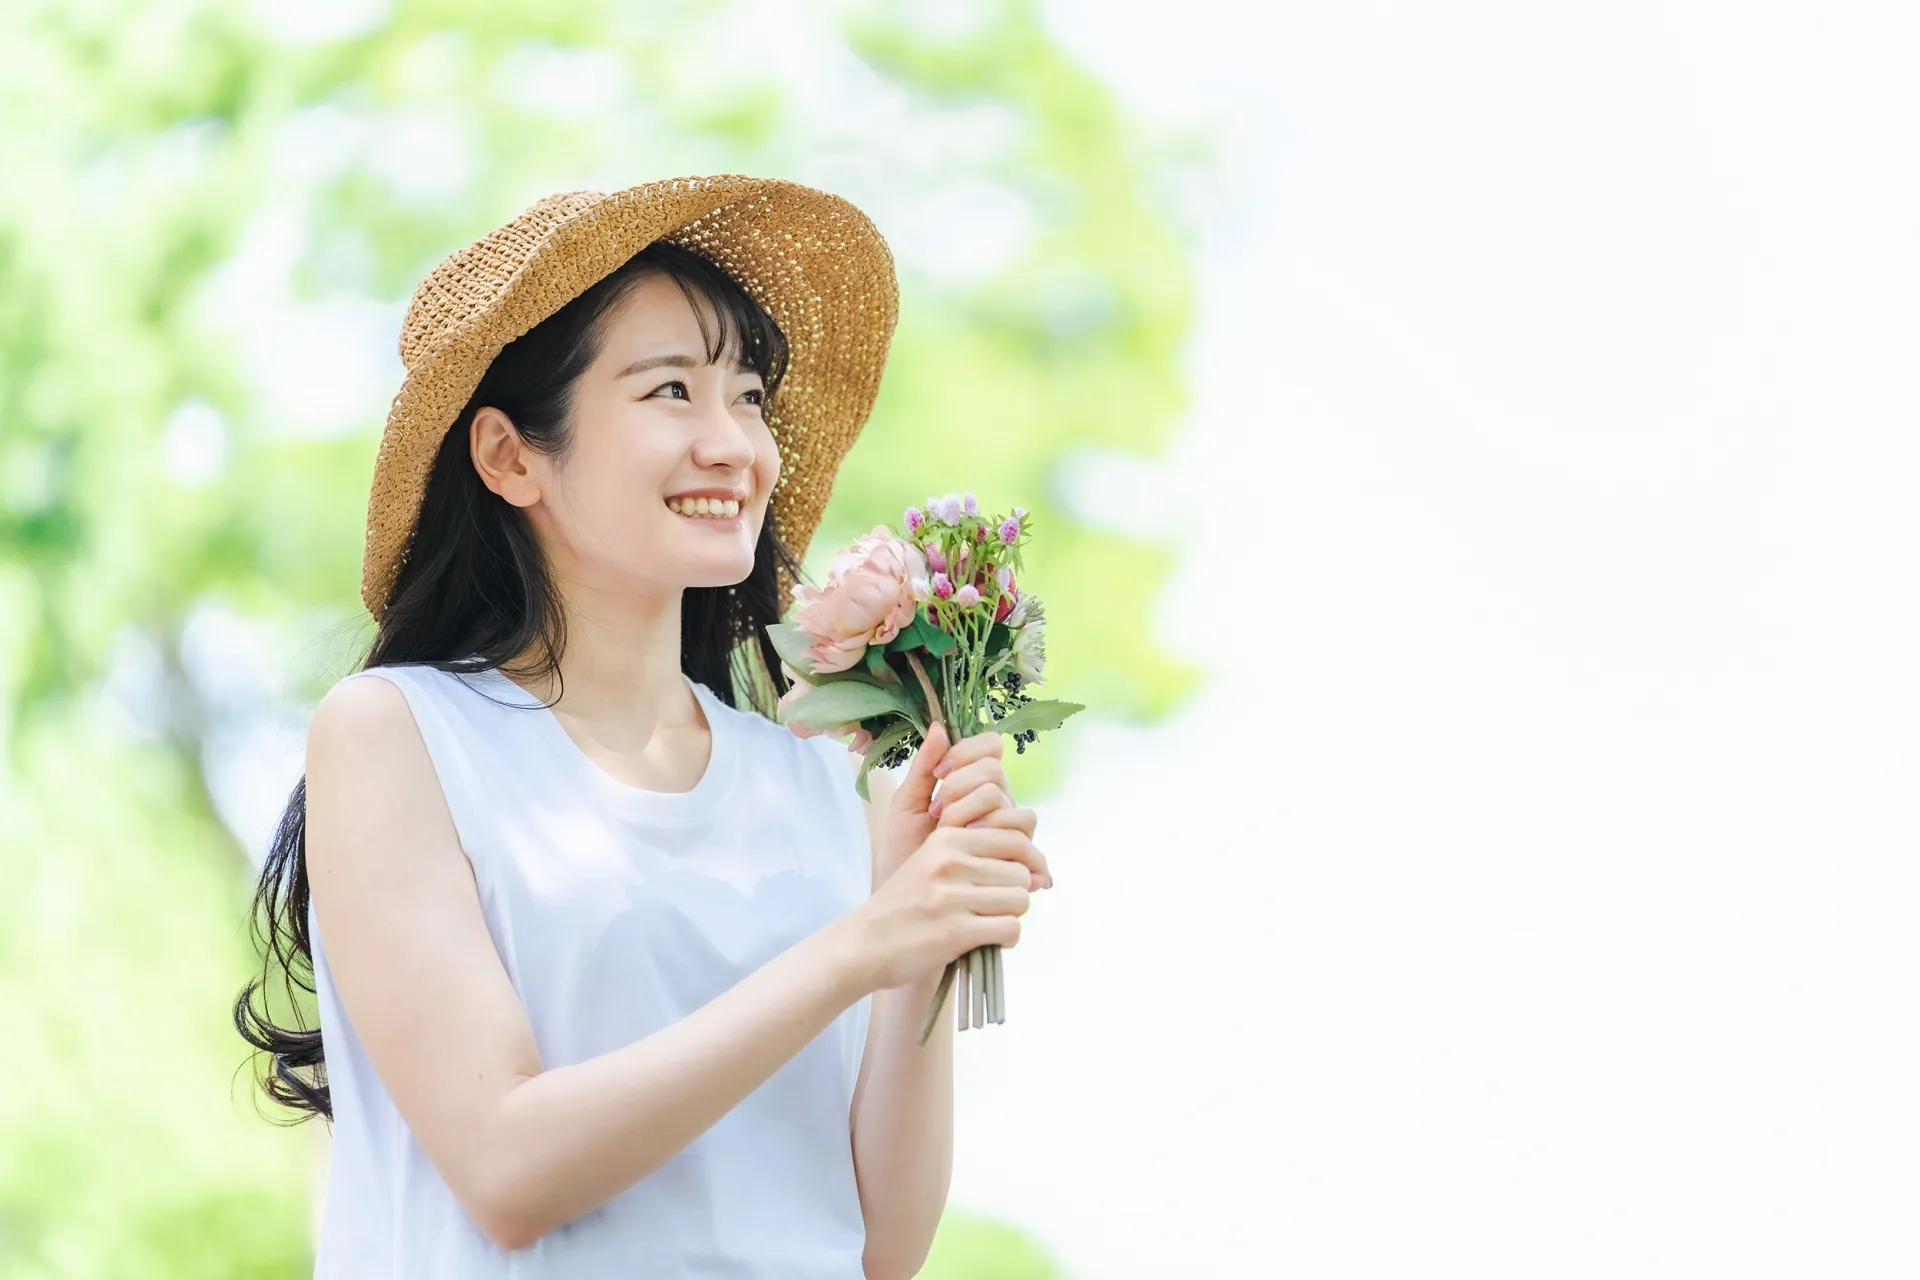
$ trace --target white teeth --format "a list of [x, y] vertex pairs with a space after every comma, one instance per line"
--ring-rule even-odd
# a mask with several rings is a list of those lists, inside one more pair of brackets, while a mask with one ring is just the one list
[[740, 513], [741, 504], [738, 500], [701, 497], [689, 498], [671, 498], [666, 501], [669, 509], [684, 516], [693, 517], [728, 518], [735, 517]]

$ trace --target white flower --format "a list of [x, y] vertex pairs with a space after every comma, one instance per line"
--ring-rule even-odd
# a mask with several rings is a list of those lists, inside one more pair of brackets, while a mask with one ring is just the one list
[[1028, 593], [1023, 595], [1008, 619], [1008, 625], [1015, 628], [1011, 641], [1011, 657], [1014, 668], [1027, 682], [1043, 683], [1046, 661], [1044, 627], [1044, 608], [1038, 596]]

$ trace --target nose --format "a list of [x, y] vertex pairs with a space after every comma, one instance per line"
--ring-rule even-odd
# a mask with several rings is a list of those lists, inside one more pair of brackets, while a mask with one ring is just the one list
[[702, 416], [702, 429], [694, 445], [692, 456], [695, 463], [702, 468], [728, 468], [743, 470], [750, 468], [756, 459], [754, 443], [746, 428], [732, 413], [728, 405], [723, 403], [715, 406]]

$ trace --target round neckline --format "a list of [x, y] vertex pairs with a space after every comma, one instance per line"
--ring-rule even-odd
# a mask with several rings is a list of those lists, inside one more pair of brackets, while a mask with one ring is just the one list
[[495, 668], [478, 674], [507, 697], [510, 704], [532, 712], [542, 734], [547, 737], [552, 749], [599, 800], [618, 811], [657, 822], [688, 823], [702, 820], [715, 812], [731, 785], [735, 771], [736, 744], [732, 725], [727, 722], [724, 705], [707, 687], [682, 673], [682, 678], [700, 706], [710, 732], [710, 751], [706, 767], [692, 788], [678, 792], [660, 791], [634, 786], [611, 775], [580, 747], [548, 705]]

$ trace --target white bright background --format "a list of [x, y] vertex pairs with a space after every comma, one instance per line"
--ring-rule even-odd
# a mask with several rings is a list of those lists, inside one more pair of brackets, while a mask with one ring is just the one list
[[1217, 672], [1212, 689], [1168, 730], [1100, 730], [1041, 822], [1061, 882], [1009, 962], [1010, 1024], [962, 1037], [963, 1098], [955, 1202], [1030, 1226], [1083, 1277], [1907, 1277], [1920, 1263], [1920, 329], [1920, 9], [1907, 5], [1619, 0], [1605, 4], [1050, 0], [1047, 21], [1151, 122], [1204, 131], [1221, 151], [1217, 176], [1173, 193], [1197, 217], [1204, 294], [1191, 356], [1195, 409], [1169, 479], [1145, 490], [1191, 532], [1160, 624]]

